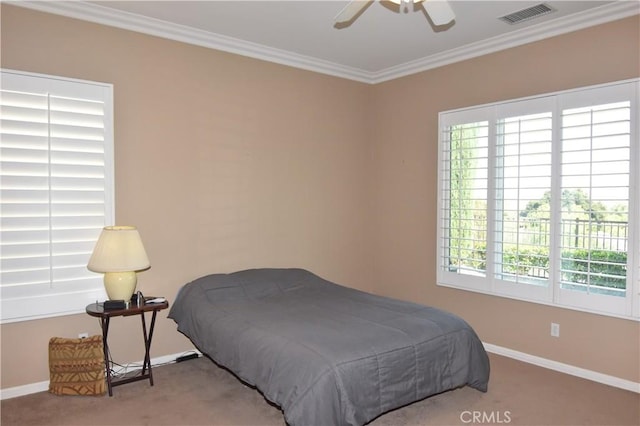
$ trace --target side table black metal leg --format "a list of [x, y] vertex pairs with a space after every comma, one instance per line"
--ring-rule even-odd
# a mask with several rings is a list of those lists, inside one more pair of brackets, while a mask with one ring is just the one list
[[109, 351], [107, 339], [109, 327], [109, 317], [101, 317], [101, 326], [103, 334], [103, 350], [105, 365], [107, 385], [108, 389], [108, 393], [111, 398], [112, 394], [112, 390], [111, 371], [110, 364]]

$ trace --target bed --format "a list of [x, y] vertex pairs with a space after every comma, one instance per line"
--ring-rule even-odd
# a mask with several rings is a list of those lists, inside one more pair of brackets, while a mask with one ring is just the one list
[[462, 318], [435, 308], [378, 296], [335, 284], [303, 269], [251, 269], [228, 274], [207, 275], [185, 285], [180, 289], [169, 315], [177, 324], [178, 330], [189, 338], [199, 350], [262, 392], [266, 399], [280, 407], [289, 426], [334, 425], [363, 425], [386, 412], [444, 391], [467, 385], [486, 392], [489, 378], [489, 360], [481, 342], [472, 328]]

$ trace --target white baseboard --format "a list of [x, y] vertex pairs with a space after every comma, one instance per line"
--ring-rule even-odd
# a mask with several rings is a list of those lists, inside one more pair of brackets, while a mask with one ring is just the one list
[[[30, 394], [49, 390], [49, 380], [35, 383], [4, 389], [0, 389], [0, 400], [3, 400], [18, 397]], [[151, 359], [151, 365], [154, 367], [175, 362], [177, 357], [189, 353], [198, 353], [199, 357], [203, 354], [196, 350], [190, 350], [182, 352], [158, 357]], [[130, 364], [135, 365], [141, 365], [143, 360]]]
[[[640, 393], [640, 383], [631, 381], [566, 364], [540, 357], [517, 351], [492, 344], [483, 342], [484, 347], [488, 352], [493, 353], [563, 373], [575, 376], [637, 393]], [[49, 385], [49, 381], [34, 383], [0, 390], [0, 400], [8, 399], [48, 390]], [[196, 350], [195, 350], [151, 358], [152, 366], [156, 366], [169, 363], [175, 362], [176, 358], [186, 353], [195, 352], [201, 356], [202, 354]], [[143, 363], [140, 360], [138, 364]]]
[[44, 381], [42, 382], [34, 383], [0, 390], [0, 399], [3, 400], [22, 396], [43, 391], [47, 391], [49, 386], [49, 381]]
[[528, 354], [488, 343], [482, 342], [487, 352], [493, 353], [556, 371], [611, 386], [638, 393], [640, 393], [640, 383], [601, 373], [567, 364]]

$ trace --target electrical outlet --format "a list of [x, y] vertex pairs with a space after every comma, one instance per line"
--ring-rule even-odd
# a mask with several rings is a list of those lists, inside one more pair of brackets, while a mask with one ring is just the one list
[[85, 339], [83, 338], [88, 338], [89, 336], [90, 335], [86, 332], [83, 332], [78, 334], [78, 338]]
[[555, 337], [559, 337], [560, 335], [560, 325], [557, 323], [551, 323], [551, 336]]

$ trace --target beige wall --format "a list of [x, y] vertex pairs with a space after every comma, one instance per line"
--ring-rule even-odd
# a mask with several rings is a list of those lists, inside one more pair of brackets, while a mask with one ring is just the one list
[[[375, 291], [387, 295], [443, 307], [459, 314], [470, 322], [485, 342], [640, 383], [640, 327], [638, 322], [584, 313], [436, 286], [437, 120], [440, 111], [618, 80], [640, 77], [639, 18], [630, 18], [454, 64], [374, 86], [375, 113], [371, 121], [385, 123], [374, 136], [372, 176], [376, 190], [372, 203], [374, 238], [373, 274], [377, 279]], [[560, 323], [561, 338], [550, 337], [550, 322]]]
[[[140, 289], [147, 294], [166, 295], [171, 301], [181, 284], [207, 272], [266, 266], [302, 266], [327, 278], [358, 288], [448, 308], [470, 321], [484, 341], [638, 382], [638, 323], [435, 287], [436, 147], [437, 113], [441, 110], [612, 80], [639, 76], [637, 46], [638, 18], [629, 19], [373, 86], [116, 29], [2, 4], [2, 67], [114, 83], [115, 94], [116, 222], [138, 225], [153, 267], [139, 276]], [[84, 314], [1, 326], [1, 389], [48, 380], [47, 343], [50, 336], [74, 336], [83, 331], [99, 333], [98, 323]], [[110, 341], [114, 357], [121, 362], [140, 360], [141, 346], [137, 319], [127, 318], [113, 322]], [[158, 322], [151, 356], [167, 355], [191, 348], [163, 312]], [[562, 337], [554, 340], [548, 337], [549, 322], [560, 322]]]
[[[264, 266], [305, 267], [330, 279], [358, 287], [366, 285], [365, 203], [367, 195], [365, 170], [368, 96], [370, 87], [364, 84], [135, 33], [10, 6], [2, 5], [2, 67], [114, 83], [116, 214], [117, 223], [138, 225], [153, 267], [139, 275], [139, 286], [145, 294], [164, 295], [172, 301], [180, 285], [205, 273]], [[72, 316], [2, 325], [2, 389], [48, 380], [47, 343], [51, 336], [77, 337], [78, 332], [99, 333], [98, 321], [83, 314]], [[143, 356], [138, 318], [121, 318], [112, 322], [110, 340], [113, 354], [119, 362], [139, 361]], [[155, 357], [184, 351], [192, 347], [163, 311], [158, 320], [151, 353]]]

